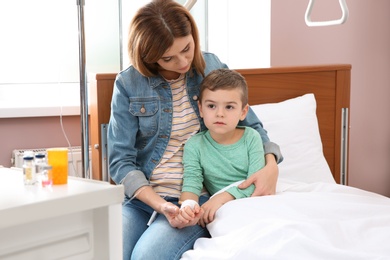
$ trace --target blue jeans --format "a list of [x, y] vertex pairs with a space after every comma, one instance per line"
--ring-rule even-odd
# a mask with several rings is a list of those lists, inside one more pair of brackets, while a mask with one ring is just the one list
[[[123, 224], [123, 259], [130, 260], [135, 260], [140, 259], [144, 260], [155, 259], [168, 259], [166, 260], [180, 259], [181, 255], [186, 251], [193, 248], [196, 239], [202, 237], [210, 237], [207, 229], [197, 225], [180, 229], [171, 227], [168, 221], [163, 214], [158, 214], [153, 223], [149, 227], [147, 224], [153, 212], [153, 209], [137, 199], [130, 201], [126, 200], [123, 204], [122, 208]], [[177, 205], [179, 199], [175, 198], [164, 198], [168, 201]], [[208, 200], [208, 196], [201, 196], [199, 200], [200, 205]]]

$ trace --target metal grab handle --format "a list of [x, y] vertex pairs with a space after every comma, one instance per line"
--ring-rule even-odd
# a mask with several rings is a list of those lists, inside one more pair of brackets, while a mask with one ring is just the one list
[[191, 9], [195, 4], [197, 1], [198, 0], [187, 0], [184, 5], [184, 6], [187, 10], [191, 10]]
[[349, 13], [347, 5], [345, 1], [346, 0], [339, 0], [339, 2], [342, 12], [342, 17], [339, 19], [335, 20], [323, 21], [319, 21], [315, 22], [311, 21], [311, 15], [312, 9], [314, 5], [315, 0], [310, 0], [305, 15], [305, 21], [308, 26], [326, 26], [343, 24], [348, 19]]

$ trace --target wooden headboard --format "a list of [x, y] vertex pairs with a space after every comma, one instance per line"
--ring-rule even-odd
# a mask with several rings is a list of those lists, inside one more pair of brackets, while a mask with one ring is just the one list
[[[278, 67], [255, 69], [237, 69], [245, 78], [249, 88], [249, 105], [278, 102], [313, 92], [317, 102], [317, 113], [324, 154], [335, 179], [339, 183], [347, 184], [348, 168], [348, 145], [349, 123], [350, 91], [350, 82], [351, 64], [338, 64], [334, 65], [319, 65], [288, 67]], [[113, 86], [116, 74], [95, 74], [91, 80], [89, 88], [89, 103], [92, 155], [92, 174], [94, 179], [108, 180], [105, 132], [110, 115], [110, 106]]]

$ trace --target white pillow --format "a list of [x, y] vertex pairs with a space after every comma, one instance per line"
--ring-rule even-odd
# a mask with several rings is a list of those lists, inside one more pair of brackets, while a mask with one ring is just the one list
[[320, 137], [316, 112], [316, 102], [314, 94], [305, 94], [305, 95], [278, 103], [255, 105], [251, 107], [263, 124], [271, 141], [279, 145], [284, 159], [279, 165], [279, 178], [308, 183], [321, 182], [335, 183], [329, 167], [323, 154], [321, 138]]

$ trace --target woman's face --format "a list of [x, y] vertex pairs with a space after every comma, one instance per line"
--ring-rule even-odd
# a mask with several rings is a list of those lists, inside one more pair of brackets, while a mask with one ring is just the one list
[[157, 62], [161, 67], [160, 74], [167, 79], [174, 79], [178, 78], [180, 74], [186, 73], [191, 67], [192, 62], [194, 57], [194, 52], [195, 46], [194, 41], [192, 35], [189, 35], [184, 37], [174, 39], [173, 45], [172, 45]]

